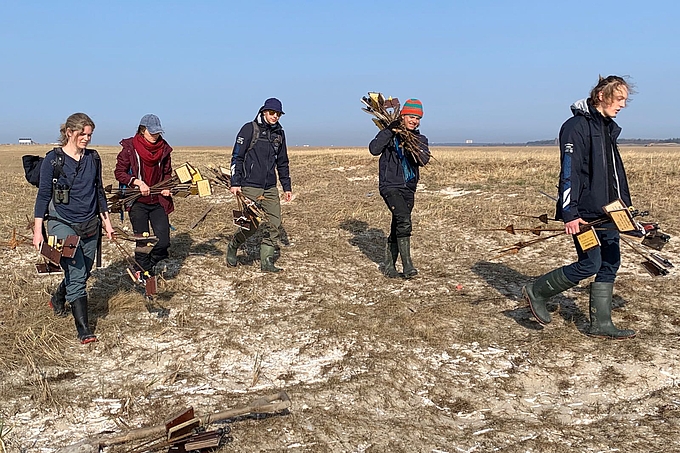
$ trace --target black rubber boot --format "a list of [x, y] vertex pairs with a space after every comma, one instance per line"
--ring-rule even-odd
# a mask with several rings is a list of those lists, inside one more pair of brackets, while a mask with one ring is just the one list
[[70, 303], [75, 322], [75, 324], [79, 338], [82, 344], [86, 344], [97, 340], [96, 336], [91, 333], [88, 322], [87, 303], [87, 296], [83, 296], [75, 300]]
[[535, 282], [528, 284], [522, 288], [522, 292], [526, 301], [528, 302], [534, 316], [539, 323], [544, 325], [551, 322], [551, 317], [547, 307], [547, 303], [549, 298], [566, 290], [578, 284], [567, 279], [561, 267], [538, 278]]
[[49, 305], [53, 310], [54, 314], [59, 317], [68, 317], [68, 312], [65, 307], [66, 299], [66, 288], [65, 283], [63, 279], [58, 287], [52, 295], [50, 300]]
[[276, 273], [281, 271], [282, 269], [275, 266], [273, 261], [274, 257], [275, 249], [273, 246], [262, 244], [260, 249], [261, 263], [261, 270], [264, 272], [269, 272]]
[[395, 266], [396, 262], [399, 252], [397, 243], [392, 242], [388, 242], [386, 247], [384, 261], [384, 268], [383, 272], [386, 277], [391, 278], [396, 278], [400, 276]]
[[236, 267], [238, 263], [237, 259], [237, 255], [238, 245], [234, 244], [233, 240], [228, 243], [226, 253], [226, 264], [232, 267]]
[[402, 260], [403, 272], [404, 278], [408, 279], [413, 277], [417, 275], [418, 271], [413, 265], [410, 253], [410, 237], [397, 238], [398, 250]]
[[613, 287], [614, 283], [600, 282], [593, 282], [590, 286], [590, 328], [588, 332], [590, 336], [612, 339], [625, 339], [635, 337], [636, 333], [634, 330], [624, 329], [618, 329], [613, 323], [611, 319]]

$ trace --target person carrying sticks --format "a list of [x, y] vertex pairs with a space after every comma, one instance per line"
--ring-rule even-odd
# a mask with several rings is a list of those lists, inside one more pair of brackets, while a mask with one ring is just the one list
[[[64, 272], [64, 278], [49, 302], [56, 316], [67, 317], [66, 303], [70, 305], [78, 337], [83, 345], [98, 340], [89, 328], [87, 282], [94, 264], [100, 239], [102, 222], [108, 239], [113, 239], [114, 230], [111, 223], [102, 182], [102, 171], [101, 160], [97, 152], [87, 147], [91, 140], [95, 125], [91, 118], [83, 113], [76, 113], [69, 116], [60, 129], [59, 147], [47, 153], [41, 165], [39, 186], [34, 211], [33, 246], [39, 251], [47, 238], [43, 236], [44, 220], [47, 220], [47, 234], [61, 240], [71, 236], [80, 236], [76, 251], [71, 258], [62, 257], [59, 263]], [[58, 153], [62, 154], [63, 162], [60, 170], [55, 170]]]
[[[621, 109], [625, 108], [631, 88], [625, 79], [614, 75], [600, 79], [587, 98], [571, 105], [573, 116], [562, 125], [559, 136], [561, 163], [556, 219], [565, 221], [565, 233], [572, 235], [579, 233], [581, 225], [607, 218], [603, 206], [620, 199], [626, 206], [631, 207], [631, 199], [627, 180], [617, 143], [621, 129], [614, 120]], [[590, 286], [590, 325], [588, 335], [612, 339], [631, 338], [635, 336], [635, 330], [619, 329], [611, 321], [613, 286], [621, 261], [619, 232], [613, 222], [609, 221], [599, 225], [595, 232], [601, 245], [584, 251], [576, 237], [574, 241], [578, 258], [576, 262], [549, 272], [521, 289], [538, 323], [546, 325], [552, 320], [546, 305], [550, 298], [576, 285], [582, 280], [596, 275]]]
[[[279, 228], [281, 224], [281, 207], [276, 178], [277, 174], [284, 192], [284, 199], [287, 203], [292, 200], [291, 182], [285, 134], [279, 120], [284, 113], [281, 101], [275, 98], [269, 98], [264, 103], [254, 120], [243, 125], [239, 132], [232, 152], [231, 169], [231, 191], [234, 195], [241, 193], [251, 200], [258, 200], [267, 217], [268, 221], [259, 225], [264, 226], [264, 233], [260, 249], [261, 267], [262, 272], [278, 272], [282, 270], [274, 265], [275, 248], [279, 237]], [[254, 228], [247, 229], [239, 228], [227, 246], [226, 264], [233, 267], [238, 265], [237, 250], [258, 229]]]
[[[169, 256], [168, 251], [170, 244], [170, 227], [168, 215], [173, 212], [174, 206], [170, 189], [152, 190], [154, 186], [173, 177], [173, 171], [171, 161], [172, 148], [162, 136], [164, 132], [159, 117], [153, 114], [147, 114], [142, 117], [135, 135], [120, 142], [122, 149], [118, 154], [114, 174], [116, 179], [120, 184], [138, 191], [142, 195], [125, 208], [128, 212], [134, 235], [148, 234], [150, 224], [157, 241], [148, 253], [135, 250], [134, 260], [142, 267], [147, 278], [155, 275], [155, 265]], [[139, 275], [140, 280], [145, 276]]]
[[379, 156], [379, 191], [392, 215], [391, 225], [386, 247], [383, 272], [389, 278], [400, 277], [395, 266], [398, 256], [401, 256], [404, 277], [408, 279], [418, 275], [418, 270], [413, 266], [410, 249], [410, 241], [412, 230], [411, 214], [414, 206], [416, 188], [419, 180], [419, 167], [426, 165], [430, 158], [428, 140], [418, 129], [423, 113], [422, 103], [416, 99], [408, 99], [401, 110], [399, 119], [380, 131], [369, 145], [369, 150], [372, 155]]

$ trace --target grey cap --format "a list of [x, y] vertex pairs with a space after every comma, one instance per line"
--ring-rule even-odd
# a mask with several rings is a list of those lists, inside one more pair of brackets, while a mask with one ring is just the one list
[[144, 126], [148, 130], [150, 134], [163, 134], [164, 131], [161, 125], [160, 119], [156, 115], [152, 114], [145, 114], [140, 121], [140, 126]]

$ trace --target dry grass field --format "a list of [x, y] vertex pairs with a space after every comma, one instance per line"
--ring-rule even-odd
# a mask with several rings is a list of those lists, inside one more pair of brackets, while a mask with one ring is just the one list
[[[105, 239], [104, 264], [90, 279], [90, 320], [100, 341], [83, 347], [76, 339], [72, 318], [54, 318], [47, 303], [59, 277], [37, 277], [34, 266], [38, 259], [31, 247], [4, 248], [0, 288], [0, 452], [50, 452], [88, 438], [161, 423], [168, 415], [190, 405], [202, 416], [246, 403], [284, 389], [293, 403], [287, 414], [229, 420], [232, 440], [220, 452], [680, 452], [680, 374], [677, 272], [653, 279], [639, 265], [639, 257], [625, 248], [615, 291], [614, 323], [639, 331], [636, 339], [616, 342], [590, 338], [584, 334], [588, 321], [588, 281], [555, 298], [553, 323], [544, 328], [534, 321], [521, 296], [521, 286], [536, 276], [574, 259], [570, 238], [561, 236], [493, 261], [494, 249], [536, 236], [515, 236], [486, 229], [537, 225], [538, 221], [515, 214], [554, 214], [553, 202], [538, 191], [554, 194], [559, 167], [557, 147], [542, 148], [434, 148], [435, 160], [423, 171], [414, 212], [413, 259], [421, 274], [413, 280], [385, 279], [378, 270], [390, 217], [377, 189], [377, 160], [364, 149], [295, 149], [290, 152], [294, 200], [283, 205], [283, 239], [277, 265], [286, 270], [276, 275], [260, 273], [257, 240], [251, 240], [239, 252], [239, 267], [226, 268], [224, 250], [234, 230], [230, 217], [236, 201], [219, 186], [210, 198], [180, 198], [170, 219], [173, 226], [171, 256], [165, 263], [157, 299], [148, 303], [126, 275], [121, 255]], [[678, 197], [680, 190], [680, 147], [622, 148], [635, 206], [648, 211], [673, 238], [662, 253], [680, 264]], [[20, 155], [45, 153], [50, 147], [0, 146], [0, 240], [9, 240], [13, 228], [27, 236], [36, 190], [24, 180]], [[200, 168], [210, 163], [228, 165], [231, 149], [179, 148], [172, 154], [175, 165], [187, 161]], [[112, 182], [117, 148], [92, 146], [102, 154], [107, 182]], [[111, 452], [147, 451], [137, 443], [106, 448]], [[194, 230], [191, 225], [209, 205], [214, 208]]]

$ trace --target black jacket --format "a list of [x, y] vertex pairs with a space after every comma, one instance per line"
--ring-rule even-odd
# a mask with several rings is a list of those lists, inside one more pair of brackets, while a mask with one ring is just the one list
[[[405, 188], [415, 192], [419, 179], [419, 164], [414, 161], [408, 153], [404, 153], [410, 164], [415, 176], [407, 182], [404, 177], [404, 170], [396, 149], [395, 134], [391, 129], [387, 128], [380, 131], [373, 140], [369, 143], [369, 150], [372, 155], [380, 156], [379, 163], [379, 189], [381, 192], [389, 188]], [[424, 165], [428, 163], [430, 157], [427, 137], [426, 137], [417, 130], [414, 131], [421, 143], [421, 155]]]
[[[291, 192], [291, 181], [289, 173], [289, 162], [284, 131], [279, 122], [272, 125], [264, 121], [260, 112], [255, 121], [244, 124], [237, 136], [233, 151], [231, 163], [231, 184], [235, 187], [252, 187], [268, 189], [276, 186], [276, 172], [284, 191]], [[254, 122], [260, 131], [252, 149], [248, 150], [253, 137]]]
[[[605, 118], [591, 105], [584, 100], [572, 104], [571, 109], [574, 116], [565, 122], [560, 131], [559, 137], [561, 161], [561, 169], [559, 183], [559, 193], [555, 218], [561, 219], [566, 223], [575, 219], [593, 220], [606, 215], [601, 207], [619, 198], [628, 206], [632, 206], [628, 184], [623, 165], [616, 141], [621, 131], [616, 122], [611, 119]], [[613, 160], [613, 179], [615, 187], [610, 187], [607, 169], [607, 159], [606, 152], [611, 152]], [[607, 150], [607, 142], [611, 142], [611, 148]], [[607, 140], [604, 134], [609, 134], [610, 140]]]

